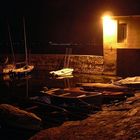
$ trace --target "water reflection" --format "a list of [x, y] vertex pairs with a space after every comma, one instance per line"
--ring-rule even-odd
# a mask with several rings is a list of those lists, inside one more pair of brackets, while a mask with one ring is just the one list
[[0, 85], [1, 92], [0, 95], [0, 102], [3, 103], [17, 103], [18, 101], [18, 99], [23, 98], [27, 98], [29, 95], [28, 96], [29, 92], [29, 79], [31, 79], [31, 75], [23, 76], [19, 77], [15, 77], [7, 75], [3, 75], [5, 76], [1, 76]]

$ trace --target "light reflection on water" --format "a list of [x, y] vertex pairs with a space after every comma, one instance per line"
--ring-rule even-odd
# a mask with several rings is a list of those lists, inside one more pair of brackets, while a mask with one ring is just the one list
[[108, 83], [112, 80], [116, 80], [118, 77], [107, 76], [101, 75], [75, 74], [73, 74], [73, 77], [61, 78], [50, 78], [47, 71], [34, 71], [32, 74], [25, 77], [20, 77], [8, 78], [7, 76], [5, 80], [4, 81], [2, 76], [1, 78], [0, 83], [0, 90], [1, 88], [0, 95], [0, 102], [3, 103], [11, 103], [15, 102], [16, 103], [20, 100], [24, 98], [26, 98], [34, 96], [39, 95], [43, 87], [54, 88], [62, 88], [71, 87], [75, 87], [77, 83], [85, 83], [97, 82], [101, 82]]

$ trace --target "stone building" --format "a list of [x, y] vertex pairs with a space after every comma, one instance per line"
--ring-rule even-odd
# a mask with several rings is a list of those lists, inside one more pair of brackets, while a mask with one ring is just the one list
[[124, 75], [122, 76], [129, 75], [127, 76], [134, 75], [139, 75], [140, 73], [140, 27], [140, 16], [138, 15], [134, 15], [132, 16], [113, 16], [109, 17], [105, 16], [103, 19], [103, 45], [104, 69], [104, 74], [115, 75]]

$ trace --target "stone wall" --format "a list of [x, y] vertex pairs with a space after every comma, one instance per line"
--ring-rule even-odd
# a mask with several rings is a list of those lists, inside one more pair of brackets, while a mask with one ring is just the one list
[[104, 69], [103, 74], [108, 75], [116, 75], [117, 71], [116, 73], [117, 69], [117, 49], [104, 49]]
[[[69, 59], [69, 67], [70, 67], [74, 68], [74, 72], [77, 73], [98, 74], [102, 74], [103, 72], [103, 66], [104, 62], [103, 60], [103, 56], [87, 55], [70, 55], [68, 59]], [[36, 69], [45, 70], [49, 71], [56, 70], [60, 69], [64, 67], [64, 63], [66, 59], [65, 60], [65, 55], [57, 55], [39, 54], [31, 54], [30, 57], [30, 63], [34, 64]]]

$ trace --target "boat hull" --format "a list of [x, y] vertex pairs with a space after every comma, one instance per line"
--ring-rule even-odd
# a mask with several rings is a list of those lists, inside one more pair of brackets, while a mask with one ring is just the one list
[[72, 75], [73, 71], [73, 69], [71, 68], [65, 68], [55, 71], [51, 71], [49, 74], [54, 77], [61, 77], [68, 76]]
[[6, 75], [4, 74], [17, 75], [25, 75], [33, 71], [34, 67], [33, 65], [27, 65], [29, 66], [24, 66], [20, 68], [17, 68], [13, 66], [12, 67], [8, 67], [4, 68], [2, 74]]
[[115, 82], [116, 85], [120, 85], [128, 87], [134, 90], [137, 90], [138, 89], [139, 91], [140, 87], [140, 76], [135, 76], [133, 77], [129, 77], [119, 80]]
[[104, 83], [79, 83], [78, 86], [80, 86], [86, 91], [94, 92], [92, 91], [100, 92], [102, 93], [103, 101], [103, 103], [106, 102], [104, 103], [108, 102], [117, 101], [124, 100], [128, 97], [134, 96], [134, 94], [133, 89], [126, 87], [128, 86], [123, 86], [115, 85], [111, 83], [112, 84]]
[[130, 90], [128, 87], [124, 86], [115, 85], [111, 83], [112, 84], [104, 83], [78, 83], [77, 85], [83, 88], [84, 90], [89, 91], [105, 91], [103, 90], [108, 91], [118, 91], [116, 92], [122, 91], [126, 91]]
[[69, 106], [88, 106], [86, 105], [96, 106], [100, 107], [102, 103], [102, 93], [98, 92], [89, 92], [82, 90], [79, 88], [69, 88], [61, 89], [57, 88], [59, 89], [54, 89], [46, 91], [41, 91], [41, 93], [45, 94], [50, 100], [52, 104], [58, 105]]

